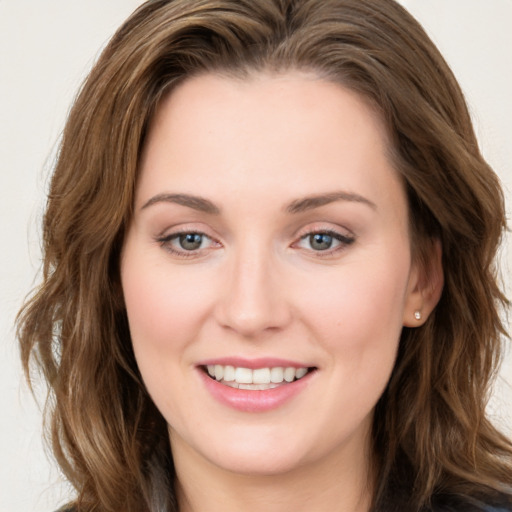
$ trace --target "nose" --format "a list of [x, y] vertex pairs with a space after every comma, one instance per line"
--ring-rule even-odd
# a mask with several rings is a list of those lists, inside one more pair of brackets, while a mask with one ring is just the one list
[[292, 316], [290, 305], [286, 298], [286, 287], [274, 258], [266, 250], [253, 250], [241, 251], [231, 259], [228, 265], [227, 278], [223, 285], [223, 292], [217, 306], [216, 319], [222, 327], [233, 331], [246, 338], [255, 338], [267, 332], [281, 330], [285, 328], [291, 320]]

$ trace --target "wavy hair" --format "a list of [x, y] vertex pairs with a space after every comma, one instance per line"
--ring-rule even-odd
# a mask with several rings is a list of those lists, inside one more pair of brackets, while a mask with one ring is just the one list
[[379, 468], [373, 503], [373, 511], [457, 510], [457, 503], [479, 510], [481, 502], [512, 501], [512, 443], [488, 421], [485, 411], [490, 385], [500, 359], [500, 345], [506, 334], [499, 310], [508, 304], [497, 283], [495, 256], [505, 226], [504, 201], [498, 179], [481, 156], [463, 96], [449, 67], [418, 23], [392, 0], [150, 0], [133, 13], [113, 37], [84, 83], [69, 115], [51, 182], [43, 225], [43, 280], [17, 316], [22, 359], [28, 379], [33, 362], [41, 369], [49, 387], [47, 427], [55, 458], [76, 491], [76, 511], [176, 512], [172, 458], [165, 421], [153, 404], [142, 381], [133, 354], [119, 277], [119, 255], [132, 214], [139, 159], [149, 124], [161, 98], [189, 76], [213, 72], [243, 77], [261, 71], [280, 73], [292, 69], [307, 70], [359, 93], [377, 107], [385, 121], [390, 139], [390, 157], [403, 179], [408, 196], [415, 255], [425, 259], [433, 239], [442, 241], [445, 284], [440, 303], [422, 328], [403, 329], [398, 357], [389, 383], [375, 410], [373, 432], [374, 454]]

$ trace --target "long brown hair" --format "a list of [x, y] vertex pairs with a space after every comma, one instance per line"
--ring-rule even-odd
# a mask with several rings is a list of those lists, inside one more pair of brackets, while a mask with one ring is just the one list
[[49, 385], [48, 430], [56, 459], [77, 493], [76, 506], [79, 511], [177, 511], [173, 487], [173, 467], [165, 422], [144, 388], [132, 351], [119, 276], [119, 255], [131, 216], [140, 153], [149, 123], [161, 97], [189, 76], [211, 72], [243, 75], [259, 71], [284, 72], [288, 69], [304, 69], [356, 91], [377, 106], [385, 120], [391, 141], [390, 154], [408, 192], [413, 242], [417, 257], [424, 255], [433, 238], [442, 241], [445, 288], [438, 307], [421, 328], [403, 330], [397, 361], [390, 382], [376, 409], [373, 433], [375, 456], [379, 467], [373, 509], [418, 511], [463, 504], [477, 508], [482, 501], [509, 503], [512, 486], [512, 444], [486, 419], [485, 410], [490, 384], [500, 359], [500, 344], [506, 333], [499, 310], [508, 303], [497, 285], [494, 257], [505, 225], [503, 198], [498, 179], [481, 156], [462, 93], [447, 64], [417, 22], [393, 0], [151, 0], [140, 7], [115, 34], [85, 82], [69, 115], [51, 184], [43, 228], [44, 256], [43, 281], [20, 313], [17, 325], [26, 374], [33, 358]]

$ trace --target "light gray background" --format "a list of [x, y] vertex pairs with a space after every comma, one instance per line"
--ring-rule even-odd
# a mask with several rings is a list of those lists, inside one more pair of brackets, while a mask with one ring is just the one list
[[[41, 441], [41, 412], [35, 405], [22, 379], [13, 327], [13, 320], [24, 296], [36, 281], [40, 264], [39, 231], [46, 187], [59, 136], [75, 92], [103, 46], [119, 25], [141, 1], [131, 0], [0, 0], [0, 337], [0, 512], [51, 512], [64, 502], [69, 491], [61, 481], [58, 472], [44, 453]], [[403, 4], [422, 22], [453, 68], [467, 96], [484, 154], [500, 175], [507, 194], [509, 218], [512, 210], [512, 0], [402, 0]], [[512, 355], [509, 349], [490, 407], [491, 413], [508, 431], [512, 432]], [[510, 295], [511, 243], [510, 236], [502, 254], [502, 270]]]

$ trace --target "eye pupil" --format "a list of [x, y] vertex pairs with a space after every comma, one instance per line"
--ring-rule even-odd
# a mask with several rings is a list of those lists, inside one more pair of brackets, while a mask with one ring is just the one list
[[194, 250], [199, 249], [202, 243], [202, 235], [197, 233], [188, 233], [179, 236], [179, 243], [182, 248], [186, 250]]
[[331, 235], [324, 233], [317, 233], [310, 235], [310, 244], [313, 249], [321, 251], [329, 249], [332, 246], [333, 238]]

